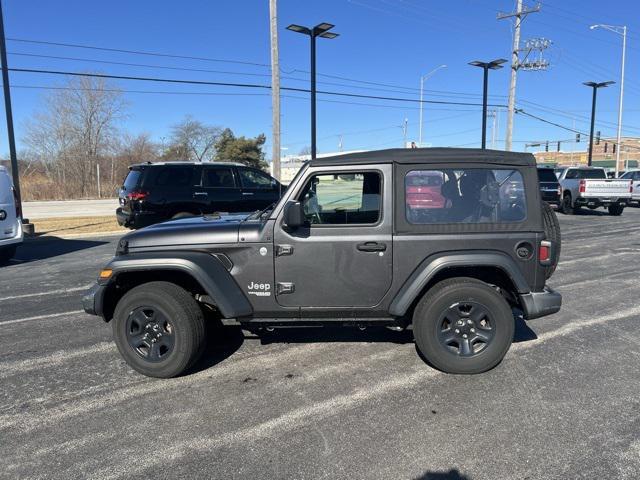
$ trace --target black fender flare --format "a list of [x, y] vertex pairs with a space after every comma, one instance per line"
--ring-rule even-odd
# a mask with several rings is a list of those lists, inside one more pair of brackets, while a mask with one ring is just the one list
[[252, 306], [230, 273], [218, 259], [210, 254], [202, 252], [145, 252], [143, 253], [127, 254], [114, 257], [104, 268], [113, 270], [113, 272], [107, 283], [113, 283], [120, 274], [127, 272], [135, 272], [159, 270], [177, 270], [188, 274], [204, 289], [209, 297], [214, 301], [217, 308], [225, 318], [232, 318], [251, 315], [253, 311]]
[[495, 251], [485, 251], [479, 252], [470, 251], [466, 252], [446, 252], [430, 256], [421, 262], [396, 294], [390, 306], [389, 311], [393, 316], [401, 316], [405, 314], [411, 305], [424, 288], [437, 273], [445, 269], [455, 267], [475, 267], [484, 266], [497, 267], [507, 274], [515, 286], [519, 294], [530, 293], [530, 287], [513, 259], [505, 254]]

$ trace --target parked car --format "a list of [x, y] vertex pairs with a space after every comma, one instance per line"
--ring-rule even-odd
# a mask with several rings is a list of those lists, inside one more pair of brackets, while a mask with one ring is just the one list
[[[85, 311], [112, 323], [115, 343], [129, 366], [146, 375], [165, 378], [181, 374], [197, 361], [205, 347], [206, 321], [237, 325], [260, 334], [266, 328], [334, 325], [407, 327], [411, 324], [417, 347], [430, 364], [446, 372], [468, 374], [484, 372], [496, 366], [508, 351], [514, 336], [516, 310], [529, 320], [556, 313], [561, 307], [561, 295], [545, 285], [559, 259], [560, 239], [556, 215], [540, 198], [535, 160], [532, 154], [471, 149], [393, 149], [349, 154], [313, 160], [304, 165], [277, 205], [235, 222], [205, 216], [163, 223], [123, 236], [114, 257], [101, 271], [97, 282], [82, 298]], [[417, 219], [409, 216], [413, 194], [408, 187], [417, 170], [423, 178], [442, 178], [441, 193], [447, 200]]]
[[624, 173], [620, 178], [632, 181], [632, 195], [630, 200], [629, 205], [637, 207], [640, 206], [640, 170], [631, 170]]
[[553, 168], [545, 167], [538, 167], [538, 174], [541, 196], [542, 200], [546, 202], [553, 207], [557, 209], [560, 207], [561, 201], [561, 187]]
[[18, 246], [23, 242], [23, 234], [21, 217], [21, 213], [17, 205], [17, 197], [10, 174], [5, 167], [0, 166], [0, 264], [4, 264], [14, 257]]
[[138, 164], [131, 166], [119, 193], [120, 206], [116, 212], [118, 223], [123, 226], [135, 229], [168, 220], [200, 215], [204, 214], [250, 212], [262, 209], [275, 202], [281, 197], [284, 188], [278, 181], [262, 171], [235, 163], [209, 163], [170, 162]]
[[631, 199], [632, 187], [631, 181], [626, 179], [608, 179], [603, 168], [591, 167], [562, 167], [555, 170], [562, 189], [562, 200], [561, 209], [564, 214], [574, 214], [582, 207], [593, 209], [601, 207], [607, 208], [610, 214], [616, 216], [621, 214]]
[[446, 201], [445, 197], [441, 193], [441, 188], [444, 182], [444, 174], [440, 172], [432, 172], [414, 171], [408, 173], [405, 179], [406, 186], [408, 214], [416, 219], [420, 217], [424, 210], [439, 209], [443, 208]]

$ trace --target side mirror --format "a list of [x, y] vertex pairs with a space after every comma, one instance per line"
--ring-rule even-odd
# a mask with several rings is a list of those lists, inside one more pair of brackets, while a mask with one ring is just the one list
[[284, 210], [284, 223], [287, 227], [292, 228], [297, 228], [303, 226], [306, 222], [306, 218], [304, 212], [303, 206], [300, 201], [295, 201], [291, 200], [286, 203]]

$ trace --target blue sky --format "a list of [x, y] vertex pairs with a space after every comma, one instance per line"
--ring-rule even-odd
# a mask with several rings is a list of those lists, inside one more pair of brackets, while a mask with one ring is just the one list
[[[482, 70], [466, 65], [470, 61], [509, 58], [512, 23], [508, 20], [496, 21], [496, 12], [513, 10], [515, 1], [375, 0], [278, 0], [282, 86], [308, 88], [308, 38], [284, 30], [291, 22], [310, 26], [324, 21], [336, 24], [337, 40], [318, 40], [318, 73], [319, 89], [353, 93], [418, 99], [419, 77], [441, 64], [448, 65], [425, 83], [425, 100], [480, 102]], [[268, 84], [270, 62], [268, 0], [88, 1], [5, 0], [3, 4], [7, 37], [192, 56], [246, 63], [176, 59], [8, 41], [9, 66], [230, 82]], [[640, 136], [640, 83], [638, 63], [640, 55], [640, 5], [631, 0], [604, 2], [592, 0], [543, 0], [541, 12], [529, 16], [523, 24], [523, 38], [546, 37], [554, 42], [545, 55], [553, 66], [547, 71], [518, 73], [517, 105], [535, 115], [587, 132], [591, 93], [582, 81], [619, 80], [621, 38], [609, 31], [588, 29], [592, 23], [625, 24], [629, 27], [624, 123], [626, 136]], [[171, 94], [126, 92], [130, 115], [121, 126], [134, 133], [148, 132], [157, 140], [168, 136], [171, 126], [188, 114], [208, 123], [232, 128], [236, 134], [252, 136], [264, 132], [268, 139], [267, 151], [270, 156], [271, 102], [268, 91], [212, 86], [177, 85], [128, 81], [114, 81], [123, 91], [175, 92]], [[344, 150], [401, 146], [403, 120], [408, 119], [408, 139], [418, 140], [418, 104], [319, 95], [318, 101], [318, 148], [320, 152], [337, 151], [340, 134]], [[429, 104], [424, 107], [424, 141], [436, 146], [479, 146], [481, 114], [480, 108]], [[11, 81], [17, 140], [19, 145], [26, 121], [38, 108], [48, 91], [24, 86], [60, 86], [65, 80], [60, 76], [11, 72]], [[296, 153], [309, 143], [309, 104], [306, 93], [282, 92], [282, 153]], [[522, 150], [526, 141], [572, 139], [574, 134], [517, 114], [515, 121], [514, 148]], [[597, 125], [603, 136], [616, 134], [618, 85], [599, 91]], [[490, 102], [505, 105], [510, 72], [506, 68], [490, 73]], [[216, 71], [202, 72], [93, 63], [87, 60], [97, 60]], [[506, 112], [499, 113], [498, 148], [503, 146]], [[5, 123], [0, 121], [0, 153], [7, 150]], [[24, 56], [17, 53], [81, 58], [85, 60], [65, 60]], [[563, 149], [584, 149], [584, 143], [563, 143]], [[386, 84], [391, 86], [371, 85], [322, 75]]]

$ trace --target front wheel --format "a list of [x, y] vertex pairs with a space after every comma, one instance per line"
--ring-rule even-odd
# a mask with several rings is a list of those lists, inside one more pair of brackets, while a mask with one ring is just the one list
[[624, 207], [621, 205], [617, 204], [613, 204], [608, 206], [608, 211], [610, 215], [615, 216], [619, 216], [623, 213]]
[[204, 348], [205, 338], [204, 317], [202, 311], [196, 301], [187, 291], [176, 285], [168, 282], [150, 282], [133, 288], [123, 296], [116, 306], [112, 323], [114, 339], [119, 351], [125, 360], [132, 368], [145, 375], [153, 377], [168, 378], [180, 375], [198, 360]]
[[435, 285], [418, 303], [413, 316], [413, 331], [418, 348], [427, 361], [435, 367], [447, 373], [462, 374], [473, 374], [485, 372], [496, 366], [502, 360], [512, 343], [515, 325], [511, 308], [504, 298], [493, 288], [485, 283], [475, 279], [462, 277], [443, 281]]
[[571, 215], [575, 213], [576, 213], [576, 209], [572, 206], [572, 203], [571, 196], [567, 194], [563, 197], [561, 205], [561, 210], [563, 214], [567, 215]]

